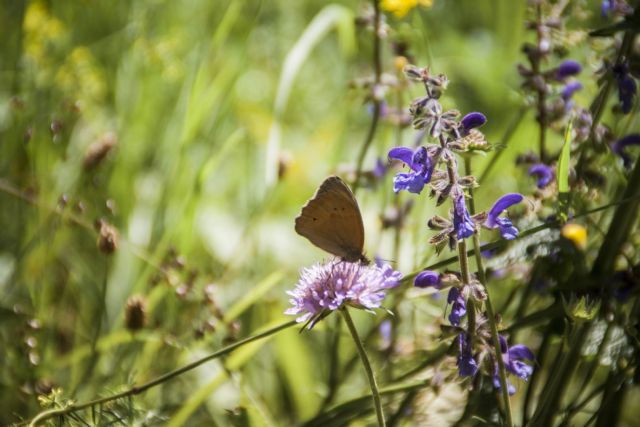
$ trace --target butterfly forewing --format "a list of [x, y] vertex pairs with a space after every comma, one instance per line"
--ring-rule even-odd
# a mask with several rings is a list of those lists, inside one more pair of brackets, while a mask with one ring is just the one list
[[330, 253], [352, 262], [365, 259], [363, 254], [364, 240], [364, 229], [362, 219], [357, 202], [351, 190], [339, 177], [330, 176], [320, 186], [313, 197], [304, 205], [300, 214], [296, 219], [295, 224], [296, 232], [310, 240], [313, 244]]

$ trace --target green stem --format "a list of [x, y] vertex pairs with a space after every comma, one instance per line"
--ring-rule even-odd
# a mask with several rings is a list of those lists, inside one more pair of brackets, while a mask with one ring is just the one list
[[[466, 245], [466, 241], [462, 239], [458, 241], [458, 257], [463, 284], [465, 285], [469, 284], [471, 280], [470, 275]], [[467, 330], [469, 345], [472, 348], [475, 335], [476, 327], [476, 310], [475, 301], [470, 297], [467, 301], [467, 313], [468, 319]]]
[[352, 187], [354, 194], [360, 185], [363, 165], [366, 154], [374, 138], [379, 120], [381, 109], [381, 103], [376, 97], [376, 90], [381, 81], [382, 71], [381, 48], [381, 41], [379, 35], [381, 14], [379, 0], [372, 0], [374, 11], [373, 40], [374, 83], [372, 89], [373, 112], [372, 116], [372, 120], [366, 137], [358, 155], [356, 165], [355, 181]]
[[382, 427], [386, 425], [381, 403], [380, 393], [378, 387], [375, 376], [362, 341], [359, 336], [354, 323], [348, 311], [347, 307], [342, 307], [340, 311], [343, 316], [354, 341], [361, 359], [368, 378], [372, 394], [373, 402], [378, 422], [378, 425]]
[[220, 350], [202, 358], [182, 367], [167, 373], [153, 380], [138, 386], [134, 386], [127, 390], [110, 396], [96, 399], [80, 404], [73, 404], [64, 408], [49, 410], [42, 412], [34, 417], [31, 421], [19, 424], [15, 427], [23, 425], [35, 426], [44, 421], [56, 417], [66, 415], [87, 408], [103, 404], [112, 401], [139, 394], [151, 388], [161, 384], [201, 365], [209, 361], [223, 356], [244, 345], [268, 336], [297, 324], [298, 323], [294, 320], [279, 325], [258, 334], [254, 335], [232, 344]]
[[506, 420], [507, 427], [513, 427], [513, 420], [510, 399], [508, 391], [506, 373], [504, 361], [502, 357], [502, 353], [496, 321], [496, 319], [488, 289], [486, 285], [486, 279], [481, 256], [479, 237], [479, 233], [475, 233], [473, 237], [475, 255], [478, 273], [478, 277], [481, 283], [485, 287], [486, 295], [485, 304], [493, 342], [495, 350], [499, 373], [501, 388], [501, 392], [504, 403], [504, 407]]

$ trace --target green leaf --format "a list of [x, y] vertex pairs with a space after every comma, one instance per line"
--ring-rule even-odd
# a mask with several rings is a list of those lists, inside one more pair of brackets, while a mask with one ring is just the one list
[[573, 121], [573, 117], [569, 122], [566, 129], [564, 137], [564, 142], [558, 162], [558, 188], [560, 193], [567, 193], [569, 190], [569, 170], [571, 143], [571, 137]]

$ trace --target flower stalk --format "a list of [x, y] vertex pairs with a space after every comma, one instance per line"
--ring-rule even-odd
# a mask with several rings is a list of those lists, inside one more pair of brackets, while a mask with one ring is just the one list
[[513, 420], [508, 387], [505, 364], [501, 354], [501, 346], [496, 322], [496, 318], [489, 293], [486, 287], [486, 279], [481, 256], [480, 248], [479, 236], [477, 232], [473, 237], [475, 257], [477, 266], [479, 280], [485, 288], [486, 294], [485, 307], [487, 312], [487, 316], [490, 327], [493, 345], [495, 350], [501, 387], [501, 393], [504, 404], [505, 420], [505, 425], [509, 427], [513, 427]]
[[375, 409], [378, 425], [382, 427], [386, 425], [381, 402], [380, 394], [375, 375], [365, 349], [362, 341], [360, 338], [354, 323], [345, 305], [339, 310], [343, 317], [356, 346], [368, 379], [371, 390], [374, 408]]

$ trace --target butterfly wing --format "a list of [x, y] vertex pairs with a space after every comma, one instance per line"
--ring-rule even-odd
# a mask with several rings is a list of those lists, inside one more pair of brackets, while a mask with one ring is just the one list
[[313, 197], [304, 205], [300, 214], [295, 221], [295, 229], [297, 233], [305, 237], [318, 247], [330, 253], [352, 262], [365, 259], [362, 254], [364, 245], [364, 229], [361, 214], [356, 200], [350, 188], [338, 176], [330, 176], [320, 186]]

